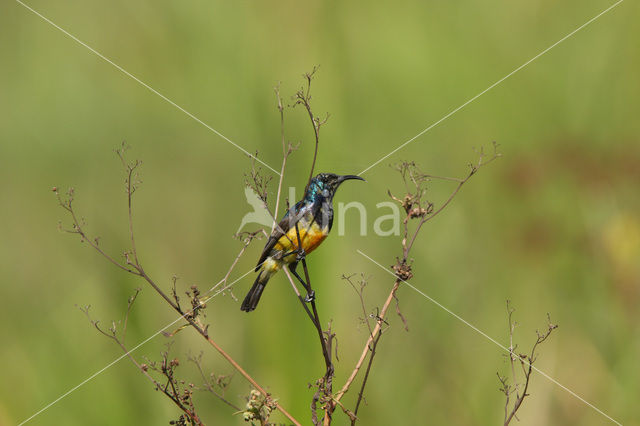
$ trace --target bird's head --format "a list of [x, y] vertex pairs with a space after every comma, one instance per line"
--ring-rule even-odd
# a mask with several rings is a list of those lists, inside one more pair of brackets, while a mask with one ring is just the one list
[[360, 180], [364, 181], [365, 179], [355, 175], [338, 175], [331, 173], [321, 173], [314, 177], [310, 182], [305, 194], [305, 199], [313, 200], [319, 196], [330, 199], [331, 200], [337, 189], [345, 180]]

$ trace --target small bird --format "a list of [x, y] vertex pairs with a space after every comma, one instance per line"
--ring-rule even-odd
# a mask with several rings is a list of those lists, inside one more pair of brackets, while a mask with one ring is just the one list
[[[297, 263], [321, 244], [328, 235], [332, 227], [333, 219], [333, 198], [337, 189], [344, 181], [354, 179], [365, 181], [361, 177], [354, 175], [339, 175], [328, 173], [321, 173], [311, 179], [305, 191], [304, 198], [289, 209], [271, 234], [264, 248], [255, 270], [259, 273], [253, 285], [247, 294], [241, 306], [241, 311], [250, 312], [255, 309], [270, 277], [286, 264], [290, 270], [303, 284], [304, 280], [296, 272]], [[307, 301], [313, 300], [314, 294], [307, 294]], [[298, 250], [298, 236], [300, 241], [302, 250]]]

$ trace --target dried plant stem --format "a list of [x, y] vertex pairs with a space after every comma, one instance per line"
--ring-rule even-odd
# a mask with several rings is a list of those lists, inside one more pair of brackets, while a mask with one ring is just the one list
[[[327, 372], [327, 379], [333, 372], [333, 365], [331, 359], [331, 355], [328, 349], [327, 341], [324, 337], [314, 298], [310, 302], [312, 308], [314, 325], [318, 333], [321, 344]], [[312, 292], [311, 282], [305, 257], [302, 257], [301, 262], [302, 263], [306, 281], [307, 291]], [[296, 222], [296, 231], [298, 243], [298, 247], [302, 247], [298, 225]]]
[[[366, 341], [360, 357], [346, 382], [341, 389], [335, 396], [325, 412], [324, 425], [328, 426], [331, 422], [331, 414], [335, 409], [336, 405], [350, 388], [369, 354], [369, 360], [351, 421], [353, 426], [357, 420], [356, 415], [362, 399], [377, 346], [381, 337], [382, 327], [389, 307], [394, 299], [397, 301], [397, 292], [402, 281], [410, 279], [413, 275], [410, 263], [410, 254], [418, 235], [424, 224], [442, 212], [451, 202], [459, 192], [462, 186], [483, 166], [501, 156], [497, 151], [498, 144], [493, 144], [494, 152], [490, 159], [485, 161], [486, 157], [483, 150], [479, 150], [479, 160], [474, 164], [470, 164], [470, 172], [463, 178], [444, 178], [459, 183], [443, 204], [435, 212], [433, 204], [423, 199], [426, 189], [422, 186], [426, 180], [434, 176], [418, 173], [414, 163], [403, 163], [398, 169], [402, 175], [407, 193], [403, 199], [395, 198], [389, 190], [389, 196], [403, 207], [406, 213], [404, 221], [404, 231], [401, 243], [402, 249], [402, 256], [393, 267], [397, 277], [378, 316], [376, 325]], [[418, 219], [418, 224], [413, 232], [409, 233], [409, 223], [410, 219]], [[404, 318], [396, 304], [396, 311], [406, 325]], [[415, 188], [410, 188], [411, 183]]]
[[284, 111], [284, 107], [278, 85], [274, 88], [278, 104], [277, 107], [280, 114], [282, 152], [283, 156], [276, 198], [276, 202], [273, 214], [274, 221], [271, 232], [275, 229], [278, 223], [276, 218], [278, 217], [279, 207], [286, 165], [288, 157], [292, 151], [292, 146], [287, 147], [285, 139]]
[[[544, 343], [558, 326], [552, 323], [549, 314], [547, 314], [548, 320], [547, 329], [543, 334], [536, 330], [537, 338], [529, 354], [523, 353], [518, 354], [515, 352], [517, 345], [513, 346], [513, 335], [517, 324], [513, 319], [513, 314], [515, 310], [512, 307], [509, 300], [506, 301], [507, 307], [510, 339], [509, 354], [512, 377], [513, 384], [509, 384], [507, 378], [502, 376], [498, 373], [498, 378], [501, 384], [501, 392], [505, 394], [504, 418], [504, 426], [508, 426], [514, 418], [518, 419], [516, 414], [522, 405], [526, 397], [529, 396], [528, 391], [533, 371], [533, 363], [537, 360], [536, 351], [538, 346]], [[521, 373], [524, 380], [524, 385], [518, 383], [515, 366], [519, 362], [522, 371]], [[515, 392], [515, 402], [509, 411], [511, 396]]]
[[153, 384], [156, 389], [160, 391], [174, 403], [182, 412], [186, 414], [191, 424], [200, 426], [204, 425], [195, 412], [195, 410], [185, 405], [172, 381], [170, 381], [171, 385], [171, 390], [166, 386], [159, 383], [154, 377], [150, 375], [147, 368], [138, 362], [124, 343], [124, 337], [126, 334], [128, 318], [131, 308], [140, 290], [136, 288], [136, 292], [129, 300], [128, 307], [126, 312], [124, 324], [122, 332], [123, 338], [118, 337], [115, 324], [107, 331], [101, 328], [97, 320], [92, 319], [89, 313], [89, 306], [80, 309], [87, 317], [96, 330], [117, 344], [122, 350], [127, 357], [146, 378]]
[[306, 88], [303, 88], [296, 93], [294, 97], [295, 101], [294, 105], [303, 105], [311, 122], [314, 132], [315, 141], [314, 154], [310, 170], [308, 182], [305, 188], [305, 193], [308, 188], [310, 182], [313, 177], [317, 156], [319, 144], [320, 129], [327, 121], [329, 117], [329, 113], [322, 121], [319, 117], [314, 116], [311, 105], [311, 99], [310, 90], [312, 81], [315, 73], [318, 69], [317, 65], [311, 72], [303, 74], [306, 81]]
[[444, 210], [456, 196], [464, 184], [474, 175], [475, 175], [480, 168], [490, 163], [501, 156], [497, 151], [497, 144], [494, 143], [494, 154], [489, 160], [485, 161], [485, 153], [481, 150], [477, 164], [471, 164], [469, 174], [464, 178], [447, 178], [425, 175], [425, 177], [430, 177], [457, 182], [459, 183], [445, 202], [435, 211], [431, 214], [422, 217], [411, 239], [410, 243], [406, 246], [405, 253], [405, 260], [408, 256], [408, 254], [415, 242], [417, 236], [422, 226], [428, 221], [432, 219]]
[[305, 106], [306, 108], [314, 129], [315, 141], [314, 153], [312, 162], [310, 170], [309, 183], [313, 175], [316, 161], [317, 157], [319, 142], [319, 131], [320, 127], [313, 115], [313, 114], [308, 103], [305, 102]]
[[243, 241], [243, 245], [229, 268], [223, 279], [208, 291], [209, 292], [214, 291], [218, 286], [222, 286], [226, 290], [227, 283], [230, 276], [233, 270], [234, 270], [240, 259], [245, 252], [251, 242], [256, 238], [260, 231], [257, 231], [247, 234]]
[[133, 357], [128, 349], [121, 341], [116, 338], [113, 338], [125, 353], [130, 360], [145, 376], [152, 383], [153, 383], [156, 389], [162, 392], [182, 411], [188, 416], [191, 421], [191, 423], [200, 426], [204, 426], [204, 424], [193, 410], [190, 409], [180, 402], [179, 393], [172, 383], [172, 390], [170, 393], [166, 387], [167, 386], [163, 386], [153, 378], [143, 366]]
[[[140, 267], [140, 276], [146, 280], [177, 312], [181, 314], [190, 325], [217, 351], [257, 390], [266, 397], [271, 396], [264, 388], [257, 383], [255, 379], [250, 375], [219, 345], [209, 336], [208, 329], [204, 328], [193, 320], [187, 313], [182, 312], [182, 309], [169, 298]], [[277, 402], [275, 402], [277, 409], [281, 411], [283, 415], [295, 424], [299, 426], [299, 422], [290, 414]]]
[[354, 368], [351, 374], [339, 392], [335, 396], [335, 400], [339, 401], [349, 389], [354, 380], [361, 368], [367, 356], [371, 349], [371, 345], [382, 328], [382, 320], [384, 320], [389, 307], [394, 299], [394, 296], [398, 289], [401, 282], [400, 280], [396, 280], [379, 314], [379, 320], [367, 340], [361, 355]]
[[[334, 367], [331, 358], [331, 354], [330, 343], [332, 336], [330, 329], [326, 332], [327, 337], [325, 338], [325, 333], [322, 328], [314, 298], [310, 300], [313, 314], [311, 314], [305, 302], [299, 294], [298, 297], [311, 320], [317, 332], [320, 341], [326, 369], [325, 374], [322, 379], [318, 382], [318, 392], [322, 391], [325, 397], [330, 397], [332, 393], [332, 380], [334, 372]], [[299, 254], [302, 256], [301, 261], [305, 275], [305, 282], [303, 284], [308, 294], [313, 294], [313, 291], [304, 252], [303, 252], [298, 224], [297, 221], [295, 225]], [[312, 419], [314, 424], [318, 424], [315, 407], [318, 396], [314, 396], [312, 403]], [[332, 415], [326, 409], [324, 415]]]
[[[60, 205], [69, 212], [73, 222], [73, 228], [67, 232], [79, 234], [81, 241], [86, 241], [104, 257], [113, 264], [126, 271], [143, 279], [177, 312], [221, 355], [256, 389], [266, 397], [270, 397], [269, 393], [262, 387], [225, 351], [209, 335], [208, 326], [202, 326], [196, 318], [196, 309], [186, 312], [181, 308], [177, 298], [173, 299], [159, 287], [151, 277], [146, 273], [139, 260], [135, 243], [133, 224], [132, 203], [132, 197], [137, 187], [134, 171], [141, 163], [137, 161], [127, 163], [122, 152], [126, 149], [124, 145], [122, 149], [116, 151], [122, 161], [127, 173], [126, 188], [128, 205], [129, 233], [132, 246], [130, 250], [124, 253], [125, 264], [121, 264], [106, 253], [99, 247], [97, 239], [92, 239], [88, 237], [82, 227], [82, 223], [78, 220], [72, 205], [73, 197], [73, 191], [69, 191], [69, 198], [64, 202], [55, 190]], [[275, 401], [275, 406], [294, 424], [299, 425], [298, 421]]]
[[[358, 419], [357, 415], [360, 405], [364, 398], [364, 389], [365, 389], [376, 353], [377, 346], [384, 330], [381, 328], [377, 334], [370, 347], [371, 354], [368, 361], [364, 377], [361, 384], [356, 403], [355, 408], [352, 412], [342, 407], [346, 414], [350, 417], [352, 426], [355, 425]], [[343, 275], [342, 278], [347, 281], [356, 292], [358, 294], [363, 315], [362, 321], [366, 324], [370, 336], [373, 336], [373, 331], [370, 324], [369, 318], [375, 318], [378, 324], [382, 327], [382, 323], [389, 325], [383, 318], [381, 318], [378, 310], [375, 315], [373, 314], [368, 315], [364, 297], [364, 289], [366, 285], [366, 280], [363, 275], [358, 288], [351, 280], [352, 276], [347, 276]]]
[[[331, 357], [331, 343], [334, 336], [331, 332], [330, 325], [327, 331], [323, 331], [316, 304], [313, 296], [309, 302], [311, 311], [298, 291], [291, 278], [290, 274], [287, 273], [298, 298], [316, 330], [321, 344], [326, 370], [324, 376], [317, 381], [318, 390], [311, 401], [312, 418], [313, 424], [318, 424], [316, 406], [321, 392], [327, 400], [331, 400], [334, 369]], [[313, 177], [317, 158], [320, 136], [320, 129], [326, 122], [329, 116], [322, 120], [314, 116], [311, 104], [311, 82], [318, 67], [314, 67], [312, 71], [304, 74], [307, 86], [302, 88], [293, 96], [294, 102], [293, 106], [302, 105], [305, 109], [313, 128], [315, 141], [313, 158], [304, 192], [308, 190]], [[304, 269], [304, 280], [293, 270], [294, 275], [300, 280], [309, 295], [313, 295], [313, 290], [306, 260], [306, 254], [302, 246], [298, 221], [296, 217], [295, 224], [297, 243], [291, 245], [297, 248], [297, 255]], [[283, 108], [278, 94], [279, 103], [278, 108], [281, 114], [281, 129], [283, 144], [283, 153], [287, 156], [290, 151], [285, 151], [284, 138], [284, 127]], [[324, 414], [332, 415], [326, 409]]]
[[375, 357], [378, 343], [382, 335], [382, 331], [380, 331], [372, 343], [371, 352], [365, 373], [357, 399], [355, 408], [353, 412], [354, 416], [352, 419], [352, 426], [356, 423], [358, 411], [364, 395], [364, 390], [366, 386], [374, 357]]
[[232, 408], [237, 411], [242, 411], [242, 409], [236, 405], [225, 398], [223, 393], [217, 392], [214, 388], [209, 382], [204, 372], [199, 358], [194, 357], [190, 357], [189, 361], [190, 360], [195, 364], [200, 375], [203, 381], [203, 385], [206, 389], [208, 391], [214, 395], [224, 403]]

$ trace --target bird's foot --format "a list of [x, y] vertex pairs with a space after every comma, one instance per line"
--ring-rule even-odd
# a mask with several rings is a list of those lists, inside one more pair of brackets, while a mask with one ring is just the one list
[[315, 301], [316, 296], [315, 295], [315, 291], [313, 290], [310, 291], [312, 292], [308, 292], [304, 299], [305, 302], [309, 303], [313, 301]]
[[306, 253], [304, 249], [300, 248], [297, 252], [296, 261], [298, 262], [304, 260], [306, 257]]
[[282, 259], [294, 254], [298, 255], [297, 254], [298, 252], [297, 250], [293, 250], [284, 253], [280, 255], [280, 259]]

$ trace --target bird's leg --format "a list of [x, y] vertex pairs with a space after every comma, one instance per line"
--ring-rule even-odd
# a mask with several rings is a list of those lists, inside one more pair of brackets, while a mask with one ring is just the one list
[[296, 263], [306, 259], [306, 254], [305, 250], [301, 247], [302, 248], [296, 248], [281, 255], [281, 258], [285, 258], [291, 255], [296, 254], [296, 259], [295, 261]]
[[281, 258], [285, 258], [291, 255], [296, 254], [296, 258], [295, 262], [297, 263], [305, 259], [306, 259], [306, 254], [305, 250], [301, 247], [302, 248], [296, 248], [283, 254], [282, 254]]
[[300, 282], [303, 286], [307, 292], [307, 295], [305, 296], [304, 301], [308, 303], [315, 300], [315, 292], [297, 272], [296, 269], [298, 261], [290, 265], [289, 268], [292, 273]]
[[304, 249], [305, 248], [300, 247], [297, 251], [296, 259], [296, 263], [302, 261], [306, 259], [306, 253]]
[[304, 299], [305, 302], [309, 303], [315, 301], [316, 295], [315, 297], [315, 292], [312, 288], [309, 292], [309, 290], [307, 290], [307, 294]]
[[[305, 298], [305, 302], [313, 302], [315, 299], [315, 293], [311, 287], [309, 282], [309, 277], [306, 264], [306, 253], [302, 245], [298, 222], [296, 222], [295, 225], [297, 241], [297, 250], [296, 261], [290, 265], [290, 270], [298, 279], [302, 283], [306, 290], [307, 294]], [[303, 280], [297, 273], [295, 270], [299, 261], [302, 261], [305, 270], [305, 274], [307, 278], [307, 281]]]

